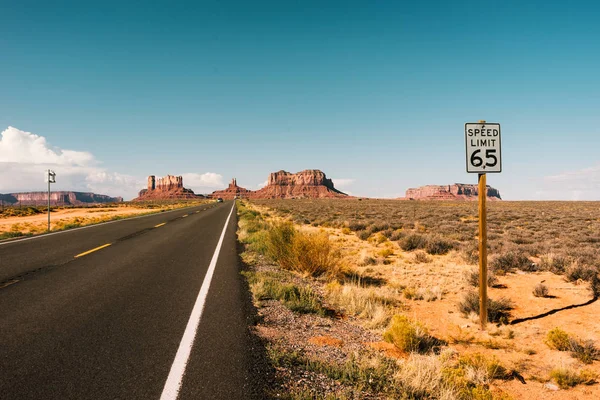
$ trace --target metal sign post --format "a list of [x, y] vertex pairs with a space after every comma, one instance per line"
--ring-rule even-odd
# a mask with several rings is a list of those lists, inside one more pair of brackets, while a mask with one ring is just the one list
[[479, 311], [481, 328], [485, 329], [488, 319], [487, 272], [487, 223], [486, 219], [487, 213], [486, 206], [487, 194], [486, 173], [501, 173], [501, 157], [500, 124], [496, 123], [487, 123], [483, 119], [476, 123], [465, 123], [466, 163], [468, 173], [478, 173], [478, 190], [479, 232], [478, 238], [479, 256]]
[[48, 169], [46, 172], [46, 180], [48, 184], [48, 206], [47, 210], [48, 214], [48, 222], [47, 231], [50, 232], [50, 212], [51, 192], [51, 183], [55, 183], [56, 181], [56, 175], [54, 171]]

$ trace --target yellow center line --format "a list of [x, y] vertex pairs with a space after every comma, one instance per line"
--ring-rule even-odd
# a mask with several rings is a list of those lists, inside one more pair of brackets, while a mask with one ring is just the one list
[[102, 249], [107, 247], [111, 245], [113, 243], [110, 243], [103, 245], [85, 252], [79, 254], [74, 257], [77, 258], [87, 255], [91, 253]]
[[165, 223], [161, 223], [154, 226], [154, 228], [157, 228], [162, 226], [166, 224], [166, 221]]
[[181, 216], [183, 217], [187, 217], [189, 215], [187, 214], [185, 215]]

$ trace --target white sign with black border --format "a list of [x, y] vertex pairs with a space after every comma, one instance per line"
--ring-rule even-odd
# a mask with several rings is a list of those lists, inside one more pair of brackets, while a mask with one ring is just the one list
[[501, 136], [499, 123], [489, 123], [465, 123], [465, 130], [466, 152], [466, 164], [468, 173], [500, 173], [502, 169], [501, 150]]

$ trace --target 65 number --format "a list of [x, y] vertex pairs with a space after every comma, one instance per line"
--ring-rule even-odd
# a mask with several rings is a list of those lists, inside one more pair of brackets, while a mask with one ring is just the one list
[[[486, 161], [485, 164], [486, 167], [493, 167], [497, 165], [498, 160], [495, 154], [497, 149], [486, 149], [485, 154]], [[484, 164], [484, 160], [478, 155], [482, 150], [478, 149], [472, 153], [470, 158], [470, 162], [473, 167], [480, 167]]]

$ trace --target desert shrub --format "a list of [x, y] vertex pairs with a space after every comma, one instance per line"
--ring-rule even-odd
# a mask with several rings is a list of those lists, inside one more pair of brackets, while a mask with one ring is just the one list
[[570, 282], [575, 282], [580, 280], [585, 281], [591, 281], [593, 277], [597, 274], [597, 269], [589, 266], [583, 265], [577, 262], [574, 262], [566, 268], [565, 274], [565, 278]]
[[388, 228], [388, 229], [382, 231], [379, 233], [388, 239], [391, 239], [394, 233], [394, 230], [392, 228]]
[[405, 298], [410, 300], [412, 299], [419, 300], [421, 300], [416, 298], [417, 296], [417, 290], [413, 287], [408, 287], [403, 290], [403, 294]]
[[[479, 287], [479, 269], [475, 268], [465, 272], [465, 278], [468, 284], [474, 287]], [[498, 283], [498, 280], [494, 273], [490, 269], [487, 274], [487, 286], [492, 287]]]
[[382, 257], [386, 258], [394, 254], [394, 251], [391, 249], [386, 247], [386, 248], [383, 249], [379, 251], [379, 255]]
[[449, 241], [439, 237], [430, 238], [425, 245], [425, 249], [427, 253], [434, 255], [442, 255], [448, 253], [455, 246]]
[[253, 272], [244, 271], [242, 274], [245, 276], [256, 301], [259, 302], [265, 300], [280, 300], [288, 308], [293, 311], [300, 313], [315, 313], [323, 315], [324, 311], [320, 300], [317, 294], [308, 286], [298, 286], [294, 284], [285, 282], [285, 277], [280, 274]]
[[[494, 300], [489, 297], [487, 306], [488, 312], [488, 321], [493, 322], [501, 322], [506, 323], [510, 315], [510, 310], [514, 309], [512, 302], [506, 298], [501, 298], [498, 300]], [[462, 314], [466, 316], [472, 313], [479, 315], [479, 294], [475, 291], [466, 293], [459, 305], [459, 309]]]
[[396, 231], [395, 229], [389, 237], [389, 240], [394, 241], [398, 241], [404, 237], [404, 233], [402, 230], [398, 229]]
[[524, 254], [513, 252], [508, 252], [498, 256], [491, 261], [490, 266], [491, 269], [498, 274], [502, 274], [511, 271], [515, 269], [526, 270], [530, 270], [531, 262]]
[[463, 259], [469, 264], [478, 264], [479, 260], [479, 251], [478, 244], [479, 243], [475, 242], [467, 246], [462, 252]]
[[293, 269], [294, 265], [293, 254], [293, 246], [294, 238], [297, 232], [293, 225], [290, 223], [279, 223], [271, 226], [268, 232], [266, 250], [266, 255], [272, 260], [279, 263], [284, 269]]
[[564, 389], [568, 389], [572, 387], [576, 386], [580, 384], [584, 384], [589, 385], [595, 383], [597, 377], [592, 371], [584, 370], [577, 372], [564, 368], [557, 368], [551, 371], [550, 376], [557, 383], [560, 388]]
[[540, 283], [534, 287], [533, 294], [536, 297], [546, 297], [549, 295], [549, 291], [547, 286], [541, 283]]
[[598, 360], [600, 357], [600, 351], [595, 345], [594, 341], [592, 340], [579, 341], [579, 340], [573, 338], [569, 338], [569, 345], [572, 356], [577, 359], [586, 364], [591, 364], [594, 360]]
[[420, 251], [420, 250], [415, 252], [415, 261], [421, 263], [428, 263], [431, 261], [431, 257], [429, 257], [424, 251]]
[[436, 347], [440, 345], [439, 341], [429, 335], [427, 329], [418, 322], [412, 321], [405, 316], [401, 315], [395, 315], [392, 320], [388, 328], [383, 335], [385, 341], [393, 344], [402, 351], [409, 352], [426, 353], [432, 350]]
[[489, 384], [492, 380], [499, 379], [507, 380], [511, 378], [512, 374], [494, 357], [489, 358], [481, 354], [476, 353], [460, 357], [459, 361], [459, 365], [465, 370], [466, 374], [472, 382], [483, 386]]
[[348, 228], [352, 231], [361, 231], [366, 229], [367, 225], [364, 223], [353, 221], [348, 225]]
[[569, 335], [564, 331], [557, 327], [548, 332], [546, 336], [546, 344], [551, 348], [561, 351], [566, 351], [570, 350], [571, 343]]
[[402, 239], [399, 244], [403, 250], [408, 251], [419, 249], [424, 249], [427, 244], [427, 239], [425, 236], [418, 234], [410, 234]]
[[549, 254], [542, 257], [539, 266], [541, 270], [547, 270], [556, 274], [563, 274], [570, 263], [569, 259], [567, 257], [554, 255], [553, 254]]
[[1, 232], [0, 235], [0, 240], [4, 239], [20, 237], [25, 235], [23, 232], [19, 231], [9, 231], [7, 232]]
[[371, 235], [371, 233], [370, 232], [366, 230], [362, 230], [357, 233], [358, 238], [362, 240], [368, 240]]
[[267, 230], [262, 230], [246, 236], [243, 242], [248, 245], [248, 250], [256, 252], [263, 255], [267, 254], [268, 248], [268, 238], [269, 234]]
[[268, 232], [266, 248], [266, 254], [274, 261], [280, 264], [282, 268], [314, 276], [319, 276], [325, 274], [336, 274], [340, 256], [333, 244], [325, 233], [310, 234], [297, 231], [291, 223], [280, 223], [272, 226]]
[[390, 227], [389, 223], [385, 222], [377, 222], [379, 223], [374, 223], [368, 227], [368, 229], [372, 234], [390, 229]]
[[325, 285], [325, 291], [327, 303], [346, 314], [364, 320], [363, 326], [370, 328], [381, 328], [387, 325], [391, 317], [393, 308], [399, 304], [393, 291], [378, 288], [368, 287], [362, 287], [356, 284], [346, 284], [342, 285], [337, 282], [333, 282]]
[[361, 262], [360, 265], [363, 266], [375, 265], [377, 264], [377, 260], [374, 258], [370, 256], [366, 256]]
[[325, 274], [333, 274], [337, 273], [338, 264], [340, 256], [338, 251], [334, 247], [333, 243], [329, 240], [328, 235], [324, 233], [312, 234], [299, 233], [294, 236], [293, 247], [293, 262], [292, 269], [312, 276], [319, 276]]

